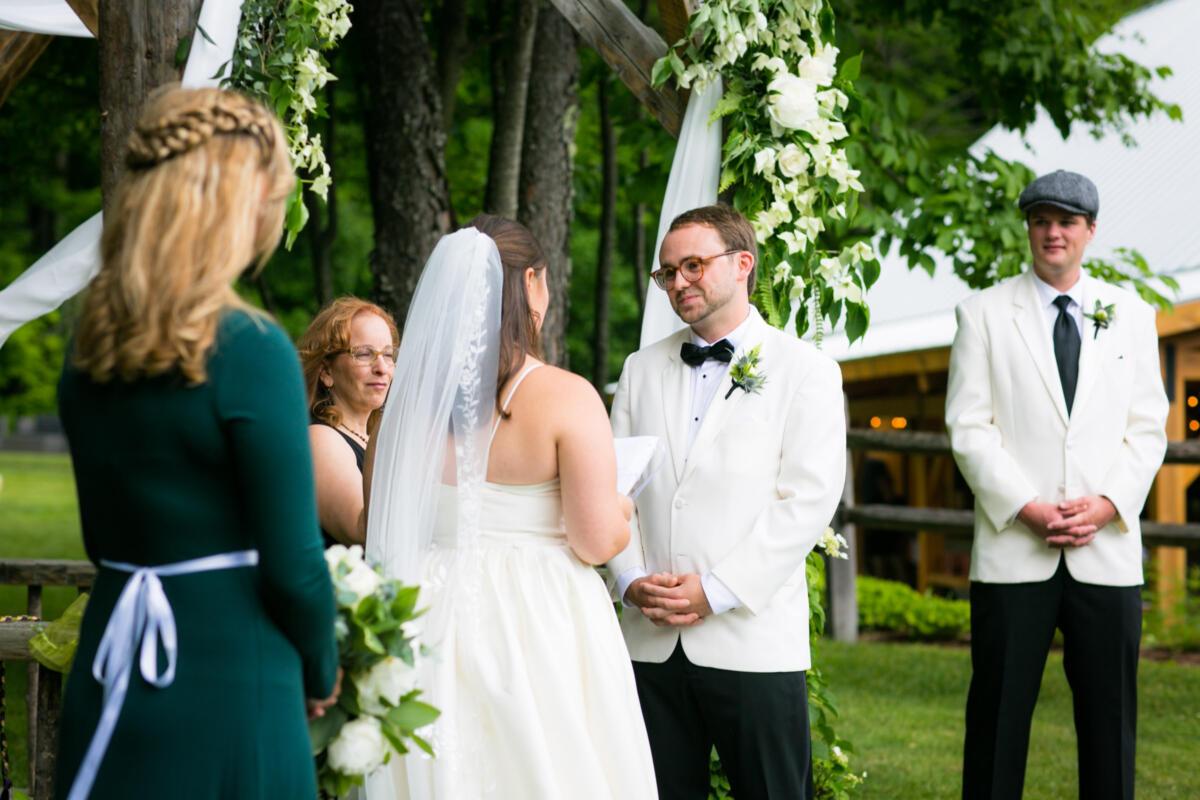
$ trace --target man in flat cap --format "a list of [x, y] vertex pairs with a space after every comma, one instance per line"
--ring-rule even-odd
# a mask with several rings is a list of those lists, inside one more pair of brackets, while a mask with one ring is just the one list
[[1021, 798], [1031, 721], [1049, 648], [1057, 628], [1063, 633], [1064, 667], [1073, 694], [1081, 798], [1133, 798], [1136, 718], [1136, 675], [1141, 627], [1142, 550], [1138, 517], [1165, 452], [1167, 404], [1161, 376], [1154, 311], [1134, 294], [1082, 274], [1081, 261], [1096, 229], [1099, 200], [1095, 185], [1083, 175], [1058, 170], [1033, 181], [1018, 198], [1027, 223], [1033, 269], [970, 297], [956, 309], [958, 327], [951, 354], [945, 418], [955, 458], [975, 497], [975, 530], [971, 566], [972, 679], [967, 700], [963, 798]]

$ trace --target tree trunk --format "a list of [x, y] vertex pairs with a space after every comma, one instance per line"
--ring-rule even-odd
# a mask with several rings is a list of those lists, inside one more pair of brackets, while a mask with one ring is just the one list
[[124, 165], [124, 151], [129, 133], [145, 99], [152, 90], [162, 85], [180, 80], [183, 64], [177, 63], [176, 56], [181, 41], [193, 37], [202, 0], [102, 0], [99, 9], [99, 96], [101, 112], [101, 186], [106, 205], [110, 199]]
[[593, 362], [593, 384], [602, 395], [608, 379], [607, 369], [609, 334], [608, 329], [612, 268], [616, 236], [617, 168], [616, 135], [610, 107], [610, 79], [607, 73], [600, 76], [598, 90], [602, 156], [602, 182], [600, 232], [597, 257], [596, 284], [594, 299]]
[[326, 85], [327, 118], [325, 122], [324, 145], [331, 172], [331, 182], [328, 189], [327, 200], [324, 204], [311, 192], [306, 191], [303, 196], [311, 218], [307, 226], [309, 233], [311, 257], [314, 279], [314, 288], [318, 306], [322, 307], [334, 298], [332, 258], [332, 247], [337, 234], [337, 171], [334, 163], [336, 127], [335, 90], [336, 82], [331, 82]]
[[[502, 101], [495, 107], [494, 124], [489, 161], [489, 173], [484, 207], [488, 212], [510, 218], [517, 217], [519, 183], [534, 41], [537, 32], [538, 0], [516, 0], [516, 16], [512, 23], [512, 34], [502, 45], [506, 52]], [[539, 71], [538, 80], [546, 76]]]
[[550, 303], [542, 328], [542, 344], [547, 362], [567, 367], [566, 331], [568, 314], [568, 288], [571, 271], [570, 244], [570, 224], [573, 214], [573, 167], [572, 152], [579, 109], [577, 91], [579, 72], [578, 41], [574, 30], [558, 11], [546, 3], [539, 12], [535, 52], [532, 68], [538, 77], [530, 86], [526, 128], [522, 154], [519, 220], [529, 228], [541, 245], [548, 260]]
[[358, 3], [358, 23], [365, 32], [366, 78], [370, 92], [366, 134], [375, 235], [372, 265], [377, 300], [392, 311], [401, 329], [421, 270], [436, 241], [450, 229], [449, 193], [444, 165], [445, 135], [435, 74], [422, 23], [421, 0], [363, 0]]
[[439, 37], [436, 63], [444, 126], [448, 132], [452, 126], [456, 101], [456, 91], [467, 49], [467, 33], [468, 11], [466, 0], [443, 0], [439, 21]]

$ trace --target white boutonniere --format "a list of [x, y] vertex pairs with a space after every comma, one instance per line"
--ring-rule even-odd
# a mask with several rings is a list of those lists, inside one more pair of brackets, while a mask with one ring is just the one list
[[750, 395], [760, 392], [768, 377], [758, 369], [761, 344], [756, 346], [736, 358], [730, 369], [731, 386], [724, 399], [728, 399], [736, 389], [741, 389]]
[[1101, 301], [1097, 298], [1093, 311], [1090, 313], [1084, 312], [1083, 316], [1093, 322], [1094, 329], [1093, 338], [1097, 337], [1100, 330], [1108, 328], [1115, 320], [1115, 304], [1103, 305]]

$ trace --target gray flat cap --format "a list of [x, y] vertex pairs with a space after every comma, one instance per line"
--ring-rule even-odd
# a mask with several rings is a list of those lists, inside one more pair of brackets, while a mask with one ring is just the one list
[[1091, 180], [1080, 174], [1062, 170], [1058, 170], [1037, 178], [1022, 191], [1018, 201], [1019, 209], [1024, 212], [1036, 205], [1047, 204], [1078, 214], [1088, 215], [1094, 219], [1098, 216], [1099, 204], [1098, 190]]

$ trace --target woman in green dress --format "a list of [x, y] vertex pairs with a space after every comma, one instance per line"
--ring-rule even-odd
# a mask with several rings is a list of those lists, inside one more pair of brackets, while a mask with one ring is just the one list
[[231, 91], [167, 88], [151, 96], [128, 141], [125, 172], [105, 220], [101, 270], [91, 287], [59, 389], [60, 413], [70, 443], [87, 554], [99, 568], [65, 694], [55, 796], [71, 798], [314, 798], [316, 785], [305, 715], [319, 712], [334, 690], [337, 672], [333, 593], [318, 534], [303, 382], [296, 353], [281, 328], [237, 298], [231, 284], [248, 265], [263, 265], [279, 241], [285, 201], [294, 183], [279, 122], [259, 104]]

